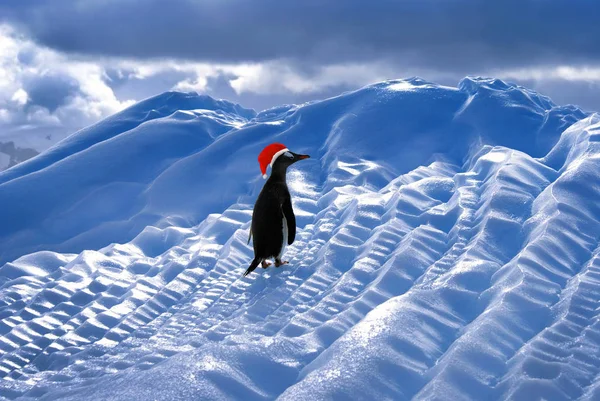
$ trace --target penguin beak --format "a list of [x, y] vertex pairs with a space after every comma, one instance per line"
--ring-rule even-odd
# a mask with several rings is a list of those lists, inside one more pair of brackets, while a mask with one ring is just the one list
[[297, 155], [298, 160], [301, 160], [310, 158], [310, 156], [308, 155]]

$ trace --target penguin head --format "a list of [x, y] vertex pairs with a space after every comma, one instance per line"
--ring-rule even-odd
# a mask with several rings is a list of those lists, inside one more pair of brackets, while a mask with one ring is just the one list
[[290, 151], [288, 150], [275, 159], [273, 163], [273, 167], [277, 164], [286, 166], [286, 167], [300, 160], [306, 159], [310, 157], [309, 155], [298, 154]]
[[306, 159], [310, 157], [309, 155], [298, 154], [290, 151], [285, 145], [278, 143], [274, 143], [265, 147], [258, 157], [258, 160], [263, 174], [263, 178], [267, 178], [266, 172], [268, 165], [273, 169], [284, 170], [292, 164], [300, 160]]

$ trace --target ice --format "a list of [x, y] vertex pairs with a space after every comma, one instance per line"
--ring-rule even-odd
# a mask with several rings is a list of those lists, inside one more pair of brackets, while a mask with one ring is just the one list
[[[193, 94], [168, 93], [145, 101], [66, 139], [44, 154], [0, 174], [0, 377], [0, 397], [11, 400], [281, 399], [552, 400], [595, 400], [600, 395], [600, 256], [600, 145], [600, 117], [571, 106], [559, 106], [533, 91], [497, 80], [469, 77], [453, 89], [416, 78], [382, 82], [320, 102], [275, 108], [257, 114], [236, 105]], [[256, 157], [264, 145], [277, 141], [312, 158], [293, 166], [288, 177], [298, 221], [297, 241], [285, 251], [290, 264], [242, 276], [253, 256], [247, 241], [253, 203], [263, 184]]]

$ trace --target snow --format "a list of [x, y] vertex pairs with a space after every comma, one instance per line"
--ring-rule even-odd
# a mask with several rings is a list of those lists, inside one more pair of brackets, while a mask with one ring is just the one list
[[[69, 137], [44, 154], [0, 174], [0, 376], [0, 398], [25, 400], [268, 399], [403, 399], [592, 400], [600, 398], [600, 255], [600, 144], [600, 117], [569, 106], [558, 106], [535, 92], [494, 79], [466, 78], [454, 89], [415, 78], [378, 83], [322, 102], [276, 108], [256, 114], [237, 105], [194, 94], [167, 93], [145, 101]], [[288, 177], [298, 221], [297, 241], [285, 250], [290, 264], [241, 277], [253, 257], [247, 241], [253, 203], [263, 184], [256, 157], [267, 143], [283, 142], [291, 151], [312, 155], [292, 168]]]

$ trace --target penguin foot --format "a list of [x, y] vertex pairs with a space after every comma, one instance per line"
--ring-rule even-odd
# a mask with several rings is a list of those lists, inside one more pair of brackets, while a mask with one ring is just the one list
[[261, 267], [264, 269], [268, 268], [271, 264], [271, 263], [266, 261], [262, 261]]
[[281, 260], [277, 259], [275, 261], [275, 267], [279, 267], [283, 265], [289, 264], [289, 261], [284, 261], [282, 262]]

